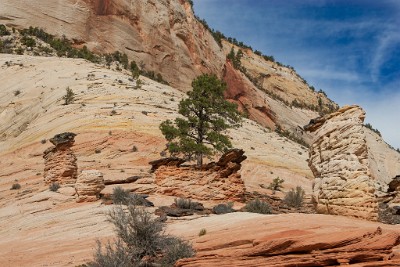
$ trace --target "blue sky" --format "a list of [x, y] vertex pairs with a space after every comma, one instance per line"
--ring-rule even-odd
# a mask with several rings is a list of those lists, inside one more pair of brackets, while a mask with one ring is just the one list
[[340, 105], [353, 104], [361, 105], [367, 112], [367, 121], [380, 130], [385, 140], [396, 148], [400, 148], [400, 0], [244, 0], [194, 0], [194, 9], [196, 14], [207, 21], [210, 27], [247, 44], [267, 55], [273, 55], [276, 60], [284, 64], [293, 66], [297, 72], [318, 90], [321, 89], [327, 92], [328, 96]]

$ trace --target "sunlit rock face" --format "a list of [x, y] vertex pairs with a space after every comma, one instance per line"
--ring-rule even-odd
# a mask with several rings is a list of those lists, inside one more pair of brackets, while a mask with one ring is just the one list
[[[318, 212], [323, 213], [350, 216], [373, 220], [378, 220], [379, 204], [390, 202], [395, 198], [395, 194], [389, 192], [389, 184], [395, 175], [393, 173], [400, 164], [400, 160], [396, 152], [389, 148], [377, 134], [373, 133], [363, 125], [365, 114], [364, 110], [358, 106], [346, 106], [331, 114], [313, 120], [304, 128], [308, 131], [316, 133], [310, 151], [309, 165], [314, 174], [315, 178], [313, 193]], [[385, 159], [391, 154], [391, 159]]]

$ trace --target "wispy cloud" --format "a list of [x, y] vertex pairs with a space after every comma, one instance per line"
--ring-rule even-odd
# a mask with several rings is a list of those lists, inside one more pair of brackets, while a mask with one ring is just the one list
[[352, 1], [338, 0], [318, 0], [288, 1], [274, 0], [264, 1], [242, 0], [194, 0], [196, 12], [208, 22], [210, 26], [246, 43], [268, 55], [272, 55], [281, 62], [290, 65], [313, 86], [328, 93], [329, 97], [340, 104], [359, 104], [367, 110], [367, 121], [380, 130], [386, 140], [395, 147], [400, 147], [399, 126], [393, 124], [398, 121], [400, 102], [400, 52], [400, 32], [397, 28], [400, 24], [400, 0], [356, 0]]

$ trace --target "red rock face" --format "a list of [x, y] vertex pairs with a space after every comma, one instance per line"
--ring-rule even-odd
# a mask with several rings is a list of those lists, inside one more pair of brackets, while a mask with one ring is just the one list
[[267, 103], [263, 101], [264, 96], [256, 89], [246, 77], [233, 67], [231, 63], [227, 60], [223, 73], [223, 79], [227, 85], [227, 89], [225, 93], [225, 97], [229, 100], [238, 104], [239, 110], [247, 114], [248, 114], [249, 118], [254, 120], [264, 126], [274, 129], [276, 122], [276, 117], [274, 113], [270, 108]]
[[96, 13], [96, 15], [107, 15], [111, 14], [109, 12], [110, 4], [110, 0], [95, 0], [94, 3], [94, 9]]
[[180, 260], [176, 266], [184, 267], [205, 266], [250, 266], [287, 267], [304, 266], [302, 267], [347, 265], [360, 267], [373, 266], [400, 266], [400, 258], [398, 253], [400, 242], [400, 235], [396, 228], [387, 228], [386, 226], [343, 218], [339, 218], [317, 215], [294, 214], [277, 216], [271, 215], [262, 217], [245, 219], [241, 222], [233, 223], [235, 214], [226, 216], [225, 221], [232, 221], [229, 230], [225, 225], [223, 229], [207, 223], [207, 235], [195, 239], [194, 244], [197, 253], [194, 258]]

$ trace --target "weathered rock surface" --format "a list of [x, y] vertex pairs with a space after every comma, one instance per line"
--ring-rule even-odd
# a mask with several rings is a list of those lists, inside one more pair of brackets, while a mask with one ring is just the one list
[[191, 166], [182, 167], [166, 166], [160, 166], [155, 172], [155, 182], [159, 187], [156, 193], [186, 198], [192, 198], [200, 200], [224, 200], [243, 201], [244, 197], [245, 189], [244, 183], [241, 176], [238, 172], [241, 167], [241, 162], [247, 158], [244, 155], [244, 151], [239, 149], [234, 149], [223, 154], [217, 163], [210, 163], [203, 169], [197, 169]]
[[59, 183], [60, 185], [65, 184], [74, 184], [76, 180], [77, 176], [77, 159], [74, 153], [71, 149], [74, 143], [74, 139], [76, 134], [68, 132], [63, 133], [55, 135], [50, 141], [54, 146], [49, 148], [45, 150], [43, 157], [45, 160], [44, 177], [46, 184], [49, 184], [55, 182]]
[[[170, 233], [181, 235], [191, 239], [197, 253], [194, 258], [180, 260], [176, 266], [270, 266], [274, 267], [303, 266], [336, 266], [340, 265], [361, 266], [400, 266], [400, 233], [395, 226], [389, 226], [378, 223], [337, 216], [295, 214], [285, 215], [265, 215], [245, 213], [231, 213], [229, 214], [221, 215], [173, 224], [169, 227]], [[198, 231], [206, 226], [207, 235], [197, 237]]]
[[[79, 44], [86, 44], [89, 48], [102, 53], [107, 52], [122, 51], [128, 54], [129, 58], [134, 59], [138, 64], [142, 62], [146, 69], [160, 73], [171, 85], [185, 91], [189, 90], [192, 79], [204, 72], [219, 73], [222, 69], [226, 57], [207, 29], [199, 22], [195, 18], [189, 2], [181, 0], [160, 0], [156, 1], [146, 0], [140, 1], [118, 0], [111, 1], [101, 0], [92, 1], [86, 0], [77, 2], [70, 0], [60, 2], [46, 1], [38, 5], [28, 0], [10, 1], [6, 0], [2, 2], [0, 23], [27, 28], [31, 26], [44, 28], [48, 32], [60, 36], [65, 35]], [[179, 76], [175, 71], [179, 69]]]
[[78, 197], [77, 201], [80, 202], [85, 202], [83, 201], [90, 202], [95, 201], [100, 198], [99, 194], [105, 187], [103, 175], [102, 173], [96, 170], [85, 170], [79, 175], [75, 185], [75, 187]]
[[315, 176], [315, 182], [313, 190], [318, 212], [323, 213], [353, 216], [370, 220], [378, 220], [379, 202], [388, 202], [394, 198], [393, 194], [388, 195], [389, 183], [394, 176], [393, 172], [400, 167], [400, 156], [383, 143], [380, 137], [370, 131], [362, 125], [366, 114], [359, 106], [347, 106], [331, 114], [311, 121], [309, 125], [305, 126], [306, 130], [317, 133], [311, 147], [309, 165]]
[[152, 166], [151, 171], [152, 172], [153, 172], [159, 168], [161, 166], [171, 166], [178, 167], [186, 161], [183, 159], [177, 158], [171, 157], [173, 158], [164, 158], [156, 160], [150, 162], [148, 163]]

